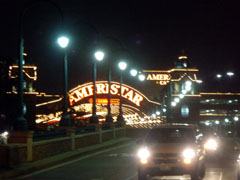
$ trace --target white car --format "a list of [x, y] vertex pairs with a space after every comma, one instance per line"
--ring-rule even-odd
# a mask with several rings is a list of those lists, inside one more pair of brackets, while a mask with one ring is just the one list
[[191, 125], [181, 124], [169, 124], [165, 125], [162, 125], [159, 127], [151, 129], [141, 144], [138, 151], [138, 180], [146, 180], [148, 176], [154, 176], [179, 175], [190, 174], [192, 180], [202, 179], [205, 175], [205, 167], [204, 163], [205, 159], [205, 151], [202, 143], [198, 142], [197, 136], [197, 132], [195, 126]]

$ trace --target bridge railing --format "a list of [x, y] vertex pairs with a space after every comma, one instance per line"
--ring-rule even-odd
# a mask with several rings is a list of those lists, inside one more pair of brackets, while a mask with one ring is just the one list
[[123, 125], [119, 127], [115, 124], [105, 124], [101, 126], [97, 124], [93, 125], [90, 125], [83, 128], [70, 128], [49, 132], [37, 132], [36, 135], [34, 131], [18, 132], [10, 132], [8, 142], [10, 143], [4, 145], [0, 145], [0, 167], [13, 167], [20, 163], [39, 160], [53, 156], [71, 151], [76, 150], [89, 146], [102, 143], [110, 140], [126, 136], [126, 127], [127, 126]]

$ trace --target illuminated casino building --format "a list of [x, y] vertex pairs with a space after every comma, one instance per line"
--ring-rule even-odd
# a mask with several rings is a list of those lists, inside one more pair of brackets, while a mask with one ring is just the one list
[[[240, 93], [214, 93], [200, 92], [200, 87], [203, 82], [198, 77], [199, 70], [193, 67], [186, 56], [180, 56], [175, 63], [174, 67], [167, 70], [143, 70], [138, 74], [145, 75], [145, 81], [137, 85], [133, 85], [126, 80], [122, 86], [123, 108], [123, 116], [127, 125], [137, 127], [150, 127], [165, 122], [175, 122], [198, 123], [215, 127], [221, 127], [228, 132], [232, 132], [234, 126], [238, 121], [240, 109]], [[42, 125], [57, 124], [61, 118], [62, 96], [58, 95], [47, 95], [43, 93], [36, 92], [35, 85], [37, 78], [37, 66], [24, 66], [25, 92], [25, 102], [27, 106], [27, 114], [33, 114], [36, 118], [35, 122], [37, 126]], [[75, 124], [80, 125], [86, 124], [92, 115], [93, 89], [92, 81], [79, 85], [69, 91], [70, 115]], [[97, 112], [100, 122], [105, 121], [107, 113], [108, 95], [108, 82], [104, 80], [96, 82], [96, 93], [97, 97], [96, 102]], [[120, 83], [112, 80], [110, 89], [111, 95], [111, 112], [115, 122], [119, 111]], [[9, 66], [9, 81], [12, 84], [11, 89], [5, 93], [10, 97], [17, 93], [15, 85], [17, 66]]]
[[[37, 114], [45, 112], [49, 113], [49, 115], [54, 114], [60, 110], [62, 105], [61, 103], [56, 104], [52, 107], [47, 107], [41, 108], [43, 109], [38, 108], [38, 104], [43, 104], [53, 102], [61, 102], [62, 98], [60, 95], [48, 95], [43, 92], [36, 92], [37, 70], [37, 66], [31, 65], [23, 65], [23, 78], [24, 80], [23, 84], [24, 102], [24, 106], [25, 118], [27, 119], [29, 128], [32, 129], [37, 129], [35, 121]], [[11, 129], [14, 120], [16, 116], [17, 110], [17, 99], [18, 77], [18, 65], [9, 65], [7, 62], [11, 61], [8, 59], [1, 59], [0, 62], [1, 77], [0, 106], [0, 129]]]

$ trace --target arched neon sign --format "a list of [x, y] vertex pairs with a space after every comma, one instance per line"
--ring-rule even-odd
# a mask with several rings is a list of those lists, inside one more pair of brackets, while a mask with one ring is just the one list
[[[81, 85], [69, 91], [69, 101], [71, 106], [85, 98], [87, 98], [91, 96], [93, 96], [93, 84], [91, 83], [87, 83], [82, 85]], [[135, 89], [130, 87], [131, 86], [123, 85], [122, 86], [122, 97], [128, 100], [138, 106], [141, 106], [141, 102], [145, 99], [150, 102], [154, 103], [158, 104], [157, 103], [149, 100], [141, 93]], [[96, 93], [97, 95], [108, 94], [108, 89], [109, 87], [107, 81], [100, 81], [96, 82]], [[116, 82], [112, 82], [111, 84], [110, 91], [111, 94], [114, 95], [120, 96], [120, 84]]]

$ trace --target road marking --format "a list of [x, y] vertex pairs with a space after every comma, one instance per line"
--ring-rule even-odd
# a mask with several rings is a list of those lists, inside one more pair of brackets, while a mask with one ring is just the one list
[[221, 171], [220, 174], [219, 180], [222, 180], [223, 173]]
[[136, 177], [137, 175], [137, 173], [135, 173], [135, 174], [131, 176], [126, 179], [123, 180], [130, 180]]
[[129, 143], [116, 147], [111, 148], [104, 150], [100, 151], [87, 155], [81, 157], [77, 159], [72, 160], [67, 162], [56, 165], [48, 168], [37, 171], [30, 174], [25, 175], [15, 178], [15, 180], [29, 177], [35, 175], [48, 171], [64, 166], [71, 164], [84, 159], [97, 155], [110, 151], [117, 149], [118, 149], [128, 146], [133, 143]]
[[113, 157], [117, 157], [119, 155], [116, 153], [112, 154], [106, 155], [105, 156]]

